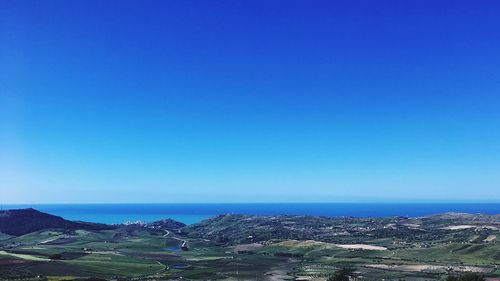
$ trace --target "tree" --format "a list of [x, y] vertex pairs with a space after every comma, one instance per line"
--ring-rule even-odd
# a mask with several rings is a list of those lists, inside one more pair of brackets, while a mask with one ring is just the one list
[[485, 279], [482, 275], [475, 273], [465, 273], [459, 277], [459, 281], [485, 281]]
[[353, 275], [354, 269], [345, 267], [343, 268], [342, 268], [333, 275], [328, 278], [327, 281], [349, 281], [349, 278]]
[[62, 258], [62, 254], [54, 254], [52, 255], [51, 256], [50, 254], [49, 259], [54, 260], [61, 260]]
[[458, 276], [448, 276], [443, 280], [448, 281], [485, 281], [485, 279], [482, 275], [475, 273], [465, 273], [461, 275], [457, 277]]

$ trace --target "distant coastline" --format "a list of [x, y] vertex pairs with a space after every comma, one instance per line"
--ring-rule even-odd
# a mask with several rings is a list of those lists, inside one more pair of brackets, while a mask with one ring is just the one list
[[192, 224], [216, 215], [225, 214], [272, 215], [302, 215], [325, 216], [380, 217], [393, 216], [416, 217], [449, 212], [493, 214], [500, 214], [500, 203], [216, 203], [184, 203], [168, 203], [164, 204], [8, 204], [2, 205], [3, 209], [27, 208], [32, 207], [44, 212], [60, 216], [66, 219], [111, 224], [123, 223], [129, 221], [137, 221], [150, 222], [166, 218], [170, 218], [188, 224]]

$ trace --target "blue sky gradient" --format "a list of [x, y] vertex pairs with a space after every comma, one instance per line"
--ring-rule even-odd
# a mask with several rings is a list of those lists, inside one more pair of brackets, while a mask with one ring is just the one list
[[0, 4], [0, 203], [292, 202], [336, 202], [449, 201], [500, 202], [500, 2], [496, 1], [90, 1], [7, 1]]

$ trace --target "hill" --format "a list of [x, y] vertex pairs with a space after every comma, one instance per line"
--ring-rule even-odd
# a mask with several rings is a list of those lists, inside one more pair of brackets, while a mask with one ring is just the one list
[[186, 225], [186, 224], [176, 221], [172, 219], [165, 219], [161, 220], [153, 222], [147, 224], [147, 227], [158, 229], [173, 230], [177, 230], [187, 226]]
[[154, 229], [167, 230], [178, 230], [184, 227], [186, 227], [186, 224], [176, 221], [172, 219], [163, 219], [158, 221], [150, 222], [144, 222], [140, 221], [134, 222], [128, 222], [121, 225], [128, 227], [141, 227]]
[[17, 236], [27, 234], [36, 231], [46, 229], [57, 229], [72, 230], [76, 229], [93, 230], [114, 229], [115, 227], [109, 225], [83, 222], [79, 222], [66, 220], [60, 217], [41, 212], [31, 208], [29, 209], [21, 209], [0, 211], [0, 232], [10, 235]]
[[[263, 216], [241, 215], [220, 215], [196, 224], [190, 225], [181, 229], [182, 233], [188, 237], [209, 239], [222, 244], [231, 244], [261, 242], [273, 239], [313, 240], [326, 242], [343, 243], [361, 242], [368, 237], [372, 239], [398, 239], [407, 243], [419, 241], [424, 242], [440, 238], [445, 239], [453, 237], [456, 241], [459, 235], [453, 231], [461, 228], [477, 234], [479, 230], [485, 229], [484, 234], [493, 235], [493, 233], [487, 233], [500, 229], [500, 219], [499, 215], [471, 214], [457, 214], [449, 213], [419, 218], [393, 217], [369, 218], [339, 217], [295, 216]], [[470, 233], [466, 233], [460, 239], [467, 242]]]

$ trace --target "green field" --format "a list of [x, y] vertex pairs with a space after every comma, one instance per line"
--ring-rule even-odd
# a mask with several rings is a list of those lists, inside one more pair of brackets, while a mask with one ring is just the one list
[[[500, 245], [495, 236], [500, 234], [495, 227], [451, 230], [443, 229], [451, 224], [465, 223], [455, 220], [448, 221], [438, 218], [431, 220], [413, 219], [411, 223], [420, 224], [418, 228], [405, 226], [409, 221], [398, 219], [363, 220], [298, 217], [271, 218], [228, 216], [214, 219], [173, 231], [164, 229], [134, 226], [123, 226], [108, 230], [42, 230], [16, 237], [2, 234], [0, 242], [0, 277], [6, 280], [74, 280], [92, 277], [126, 280], [169, 280], [181, 278], [187, 280], [285, 280], [296, 278], [300, 280], [326, 280], [327, 276], [346, 266], [355, 269], [355, 274], [363, 280], [438, 280], [446, 275], [473, 271], [490, 278], [499, 277]], [[180, 249], [183, 242], [188, 249]], [[398, 221], [394, 227], [392, 220]]]

